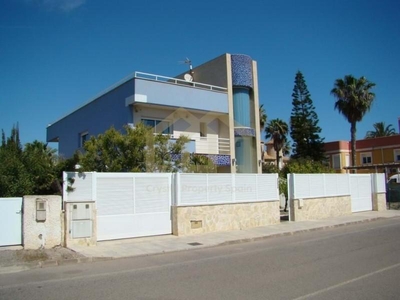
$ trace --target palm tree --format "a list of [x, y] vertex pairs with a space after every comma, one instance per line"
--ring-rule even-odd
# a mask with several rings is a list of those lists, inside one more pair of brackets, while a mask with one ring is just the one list
[[265, 110], [263, 106], [265, 105], [263, 104], [262, 103], [259, 107], [259, 118], [260, 126], [260, 130], [263, 131], [266, 123], [267, 123], [267, 115]]
[[345, 117], [350, 124], [351, 138], [352, 167], [356, 165], [356, 123], [361, 121], [364, 116], [370, 109], [376, 95], [370, 91], [376, 84], [371, 82], [364, 77], [356, 78], [351, 75], [347, 75], [342, 79], [337, 79], [334, 84], [334, 88], [330, 92], [337, 100], [334, 107]]
[[276, 160], [277, 166], [279, 169], [280, 152], [282, 148], [283, 148], [287, 141], [288, 128], [288, 124], [282, 120], [278, 118], [279, 119], [274, 119], [269, 122], [266, 126], [265, 131], [266, 134], [265, 137], [267, 139], [271, 138], [273, 141], [273, 146], [276, 153]]
[[385, 122], [378, 122], [374, 124], [373, 125], [373, 126], [375, 130], [373, 131], [367, 131], [365, 138], [368, 139], [372, 138], [389, 136], [396, 135], [396, 132], [392, 124], [390, 124], [387, 126], [385, 126]]

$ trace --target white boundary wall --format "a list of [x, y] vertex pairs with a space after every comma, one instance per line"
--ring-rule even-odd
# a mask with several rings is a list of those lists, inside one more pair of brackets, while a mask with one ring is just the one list
[[349, 195], [351, 194], [350, 181], [350, 174], [288, 174], [288, 179], [289, 199], [296, 199], [320, 198], [340, 196]]
[[279, 201], [278, 174], [207, 174], [177, 173], [175, 183], [175, 206], [190, 206], [215, 204], [259, 202], [268, 201]]
[[386, 183], [385, 174], [383, 173], [373, 173], [371, 174], [372, 186], [372, 193], [386, 193]]

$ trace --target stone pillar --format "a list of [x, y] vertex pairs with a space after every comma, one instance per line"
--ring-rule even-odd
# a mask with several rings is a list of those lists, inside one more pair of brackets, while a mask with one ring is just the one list
[[373, 173], [372, 175], [371, 173], [372, 194], [372, 206], [374, 211], [383, 211], [387, 209], [386, 206], [386, 189], [385, 174], [381, 173]]
[[51, 248], [62, 244], [62, 231], [64, 230], [62, 227], [62, 211], [61, 204], [62, 206], [61, 196], [50, 195], [52, 196], [23, 196], [23, 245], [25, 249]]

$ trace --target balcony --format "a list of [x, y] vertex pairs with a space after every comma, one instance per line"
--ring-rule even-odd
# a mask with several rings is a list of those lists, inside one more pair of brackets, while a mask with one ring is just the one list
[[188, 82], [178, 79], [142, 73], [136, 73], [135, 80], [134, 94], [125, 99], [125, 105], [149, 105], [173, 108], [180, 108], [211, 112], [222, 114], [228, 114], [228, 96], [226, 88], [220, 87], [194, 82]]

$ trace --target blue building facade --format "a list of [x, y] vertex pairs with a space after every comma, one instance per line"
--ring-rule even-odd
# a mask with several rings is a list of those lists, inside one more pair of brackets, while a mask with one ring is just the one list
[[47, 127], [47, 142], [58, 142], [59, 154], [65, 157], [70, 157], [78, 150], [82, 150], [83, 143], [89, 138], [102, 133], [111, 127], [121, 130], [126, 126], [133, 126], [140, 122], [153, 127], [155, 131], [170, 135], [172, 140], [182, 135], [188, 136], [191, 141], [186, 147], [186, 151], [207, 156], [218, 166], [218, 172], [229, 172], [252, 173], [261, 172], [258, 158], [262, 156], [258, 152], [259, 139], [258, 98], [256, 64], [249, 56], [224, 54], [193, 69], [190, 80], [184, 73], [175, 77], [169, 77], [137, 72], [113, 86], [77, 109]]

